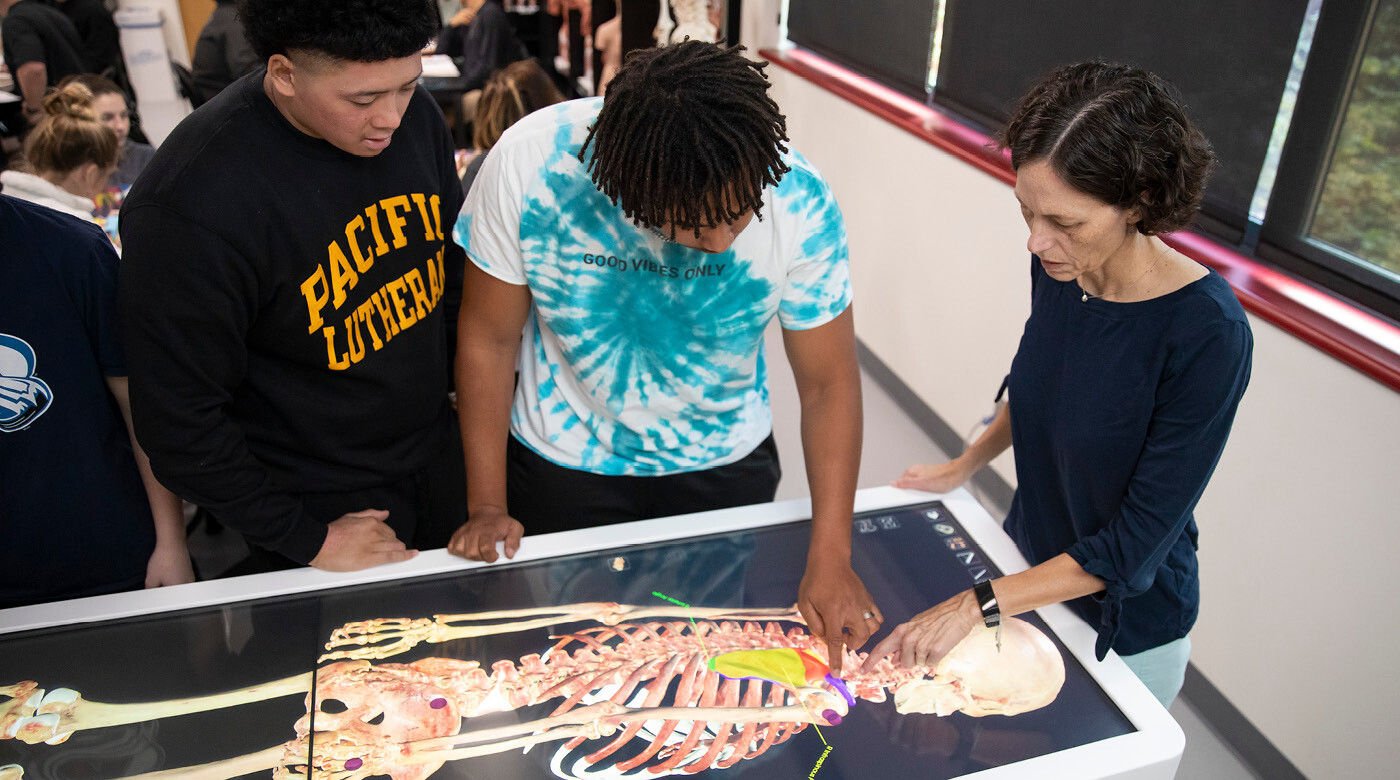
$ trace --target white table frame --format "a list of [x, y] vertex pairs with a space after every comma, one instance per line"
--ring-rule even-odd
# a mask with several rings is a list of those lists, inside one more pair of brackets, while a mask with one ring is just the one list
[[[1037, 612], [1138, 731], [961, 777], [969, 780], [1172, 780], [1184, 747], [1184, 732], [1115, 653], [1099, 663], [1094, 656], [1095, 631], [1061, 604]], [[435, 574], [476, 569], [494, 564], [473, 563], [437, 550], [420, 553], [414, 560], [358, 572], [332, 573], [306, 568], [202, 582], [181, 586], [93, 597], [0, 611], [0, 642], [5, 633], [129, 617]], [[733, 532], [811, 518], [810, 500], [802, 499], [523, 538], [514, 562], [541, 560], [562, 555], [654, 543], [705, 534]], [[941, 500], [997, 567], [1008, 574], [1028, 567], [1011, 539], [966, 490], [940, 495], [884, 487], [858, 491], [855, 508], [858, 513]]]

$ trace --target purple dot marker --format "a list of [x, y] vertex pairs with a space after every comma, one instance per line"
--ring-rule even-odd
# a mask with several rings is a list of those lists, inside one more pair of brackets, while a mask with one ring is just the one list
[[434, 709], [441, 709], [447, 705], [447, 700], [441, 696], [430, 700], [430, 706]]
[[344, 765], [346, 770], [357, 770], [364, 764], [361, 758], [356, 757], [347, 760]]
[[843, 719], [835, 710], [829, 709], [822, 713], [822, 717], [832, 725], [839, 725]]

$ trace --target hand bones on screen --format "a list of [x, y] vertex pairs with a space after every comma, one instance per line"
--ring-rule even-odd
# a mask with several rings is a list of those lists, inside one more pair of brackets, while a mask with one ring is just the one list
[[[352, 623], [333, 632], [311, 695], [312, 673], [212, 696], [142, 704], [106, 704], [86, 701], [69, 688], [45, 692], [29, 681], [0, 689], [0, 737], [59, 744], [76, 730], [137, 722], [305, 693], [309, 714], [298, 721], [294, 741], [247, 756], [157, 774], [161, 777], [230, 777], [267, 768], [284, 780], [304, 777], [352, 780], [387, 774], [396, 780], [421, 780], [449, 761], [568, 739], [555, 759], [587, 740], [615, 737], [561, 776], [610, 776], [642, 766], [653, 776], [726, 767], [756, 756], [812, 724], [833, 725], [849, 712], [845, 699], [825, 686], [724, 678], [707, 667], [708, 659], [733, 650], [792, 647], [826, 659], [825, 643], [797, 627], [785, 632], [776, 621], [803, 623], [795, 608], [742, 610], [579, 604], [559, 607], [439, 616], [431, 620], [382, 619]], [[1011, 618], [1004, 628], [1003, 654], [987, 653], [987, 630], [978, 628], [934, 668], [898, 669], [886, 658], [870, 673], [848, 672], [845, 682], [854, 696], [878, 703], [893, 689], [898, 712], [963, 712], [975, 716], [1023, 712], [1052, 702], [1064, 678], [1063, 662], [1054, 645], [1035, 628]], [[429, 657], [409, 664], [370, 664], [425, 642], [516, 632], [583, 620], [603, 624], [563, 636], [545, 654], [493, 662], [489, 675], [478, 662]], [[462, 719], [546, 702], [564, 698], [550, 716], [526, 723], [460, 734]], [[621, 762], [606, 759], [639, 734], [648, 743], [641, 753]], [[857, 670], [864, 656], [846, 649], [845, 669]], [[642, 617], [689, 617], [671, 622], [625, 622]], [[664, 701], [674, 681], [675, 695]]]

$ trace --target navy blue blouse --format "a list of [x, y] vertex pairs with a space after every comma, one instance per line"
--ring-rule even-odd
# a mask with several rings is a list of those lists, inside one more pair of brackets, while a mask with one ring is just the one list
[[1127, 656], [1185, 637], [1196, 620], [1199, 603], [1197, 532], [1193, 511], [1219, 459], [1251, 371], [1252, 335], [1244, 313], [1228, 284], [1215, 271], [1177, 291], [1143, 302], [1119, 303], [1093, 298], [1083, 302], [1077, 284], [1050, 279], [1032, 256], [1032, 309], [1008, 378], [1011, 422], [1018, 486], [1004, 527], [1033, 566], [1066, 552], [1088, 572], [1106, 582], [1106, 591], [1067, 604], [1099, 631], [1096, 653], [1101, 660], [1110, 647]]

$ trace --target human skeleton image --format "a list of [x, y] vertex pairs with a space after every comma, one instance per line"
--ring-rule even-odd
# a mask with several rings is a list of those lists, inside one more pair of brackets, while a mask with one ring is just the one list
[[653, 33], [657, 46], [664, 46], [690, 40], [713, 42], [717, 41], [718, 31], [715, 21], [724, 6], [715, 6], [711, 0], [669, 0], [660, 4], [660, 10], [658, 22]]
[[[297, 695], [305, 697], [306, 714], [289, 727], [293, 738], [258, 752], [128, 777], [212, 779], [268, 772], [277, 779], [358, 780], [375, 776], [422, 780], [451, 762], [549, 746], [551, 773], [560, 778], [655, 777], [726, 769], [762, 755], [808, 727], [836, 729], [859, 701], [880, 703], [892, 694], [897, 714], [1012, 716], [1044, 707], [1055, 699], [1065, 681], [1065, 664], [1055, 644], [1031, 624], [1012, 618], [1003, 625], [999, 648], [995, 630], [978, 626], [934, 667], [898, 668], [885, 658], [868, 673], [858, 671], [866, 655], [846, 649], [842, 676], [832, 675], [824, 641], [810, 635], [796, 608], [740, 609], [583, 603], [553, 607], [358, 621], [333, 630], [316, 670], [201, 697], [123, 704], [87, 701], [79, 691], [24, 680], [0, 689], [0, 739], [46, 744], [56, 751], [76, 732], [171, 718]], [[554, 645], [515, 660], [425, 657], [404, 664], [386, 661], [422, 645], [562, 626], [573, 631], [550, 636]], [[548, 716], [500, 726], [474, 727], [476, 719], [557, 701]], [[0, 780], [23, 778], [23, 766], [0, 766]]]

